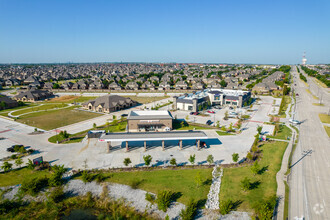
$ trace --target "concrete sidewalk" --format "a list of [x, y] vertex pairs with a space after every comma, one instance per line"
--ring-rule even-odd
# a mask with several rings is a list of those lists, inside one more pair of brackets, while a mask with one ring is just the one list
[[296, 138], [296, 131], [290, 127], [288, 123], [285, 125], [288, 127], [292, 130], [292, 135], [290, 141], [283, 140], [279, 140], [277, 141], [282, 141], [289, 142], [285, 152], [283, 156], [282, 161], [281, 168], [277, 174], [276, 173], [277, 189], [276, 196], [277, 196], [279, 200], [276, 208], [275, 209], [274, 215], [274, 219], [282, 220], [284, 216], [284, 212], [285, 194], [285, 186], [284, 181], [286, 181], [286, 177], [285, 173], [287, 172], [289, 160], [290, 153], [291, 153], [294, 142]]

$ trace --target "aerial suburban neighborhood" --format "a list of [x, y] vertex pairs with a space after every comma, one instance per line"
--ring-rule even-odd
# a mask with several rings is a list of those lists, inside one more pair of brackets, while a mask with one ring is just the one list
[[[91, 184], [95, 181], [121, 184], [122, 190], [148, 189], [149, 182], [162, 177], [161, 169], [168, 172], [178, 169], [181, 174], [188, 171], [192, 182], [187, 182], [189, 189], [182, 189], [182, 195], [173, 205], [163, 209], [152, 206], [151, 210], [162, 218], [175, 218], [180, 215], [179, 207], [189, 203], [189, 199], [204, 199], [203, 205], [197, 207], [205, 218], [212, 218], [218, 215], [226, 215], [232, 210], [240, 218], [248, 218], [252, 215], [258, 215], [258, 210], [253, 211], [255, 197], [242, 201], [237, 209], [230, 209], [228, 213], [207, 211], [221, 209], [222, 198], [228, 203], [237, 201], [249, 191], [283, 196], [283, 200], [279, 202], [277, 215], [285, 215], [281, 210], [288, 209], [287, 184], [296, 180], [289, 173], [294, 161], [292, 153], [301, 140], [300, 131], [306, 120], [297, 114], [300, 108], [305, 112], [307, 108], [296, 102], [305, 93], [315, 101], [300, 101], [323, 108], [329, 103], [327, 93], [321, 99], [322, 91], [330, 85], [327, 73], [330, 67], [325, 65], [314, 66], [256, 65], [198, 64], [104, 63], [100, 64], [13, 65], [0, 65], [2, 91], [1, 92], [1, 167], [5, 175], [9, 172], [25, 173], [36, 177], [35, 181], [42, 181], [37, 178], [38, 172], [42, 172], [49, 178], [54, 178], [50, 167], [63, 168], [62, 175], [72, 179], [68, 184]], [[5, 188], [18, 180], [9, 180], [3, 187], [5, 198], [10, 198], [17, 188]], [[320, 110], [320, 120], [324, 123], [324, 132], [329, 135], [328, 116]], [[151, 197], [160, 196], [158, 190], [151, 189]], [[174, 192], [175, 188], [170, 183], [164, 188]], [[61, 178], [53, 186], [65, 184]], [[220, 186], [214, 191], [207, 191], [216, 185]], [[132, 204], [138, 205], [140, 201], [132, 199]], [[113, 190], [120, 185], [111, 185], [109, 190]], [[93, 186], [92, 194], [100, 186]], [[25, 168], [19, 168], [25, 163], [30, 165]], [[76, 190], [82, 190], [77, 186], [70, 186]], [[267, 157], [275, 159], [270, 161]], [[281, 182], [278, 178], [286, 180]], [[277, 184], [279, 188], [272, 187]]]
[[0, 0], [0, 219], [27, 220], [197, 220], [325, 220], [330, 218], [330, 1], [295, 0], [291, 1], [218, 1], [214, 0], [146, 1], [115, 0], [100, 1], [82, 0], [76, 1], [54, 0], [42, 1]]

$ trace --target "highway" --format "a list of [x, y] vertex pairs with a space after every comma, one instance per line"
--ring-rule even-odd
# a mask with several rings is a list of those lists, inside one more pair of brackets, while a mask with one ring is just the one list
[[[330, 98], [327, 88], [321, 88], [316, 84], [312, 78], [305, 75], [308, 80], [309, 87], [299, 79], [299, 75], [294, 65], [293, 68], [293, 83], [296, 94], [298, 92], [295, 119], [304, 122], [299, 125], [300, 132], [298, 144], [292, 160], [292, 171], [288, 178], [290, 188], [289, 211], [289, 219], [307, 219], [319, 220], [330, 219], [330, 147], [329, 138], [320, 121], [318, 115], [320, 113], [328, 113], [329, 110]], [[311, 104], [320, 102], [305, 90], [308, 89], [317, 97], [322, 97], [322, 102], [325, 106], [319, 106]]]

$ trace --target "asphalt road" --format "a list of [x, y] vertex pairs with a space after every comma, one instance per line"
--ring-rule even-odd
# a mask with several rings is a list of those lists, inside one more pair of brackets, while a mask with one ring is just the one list
[[310, 91], [316, 96], [322, 96], [322, 103], [326, 106], [316, 106], [311, 104], [320, 102], [314, 98], [305, 90], [309, 88], [299, 78], [297, 71], [293, 70], [295, 92], [299, 94], [296, 100], [297, 104], [295, 118], [304, 122], [299, 125], [300, 129], [300, 135], [298, 144], [292, 160], [292, 172], [289, 178], [290, 193], [289, 208], [289, 219], [312, 219], [330, 219], [330, 148], [329, 139], [318, 117], [318, 113], [327, 113], [329, 108], [329, 96], [328, 89], [318, 87], [314, 82], [312, 78], [307, 77]]

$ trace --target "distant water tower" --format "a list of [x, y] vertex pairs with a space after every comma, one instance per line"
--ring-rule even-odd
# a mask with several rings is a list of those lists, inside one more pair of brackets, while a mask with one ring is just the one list
[[307, 60], [306, 57], [306, 52], [303, 53], [302, 61], [302, 65], [306, 65]]

